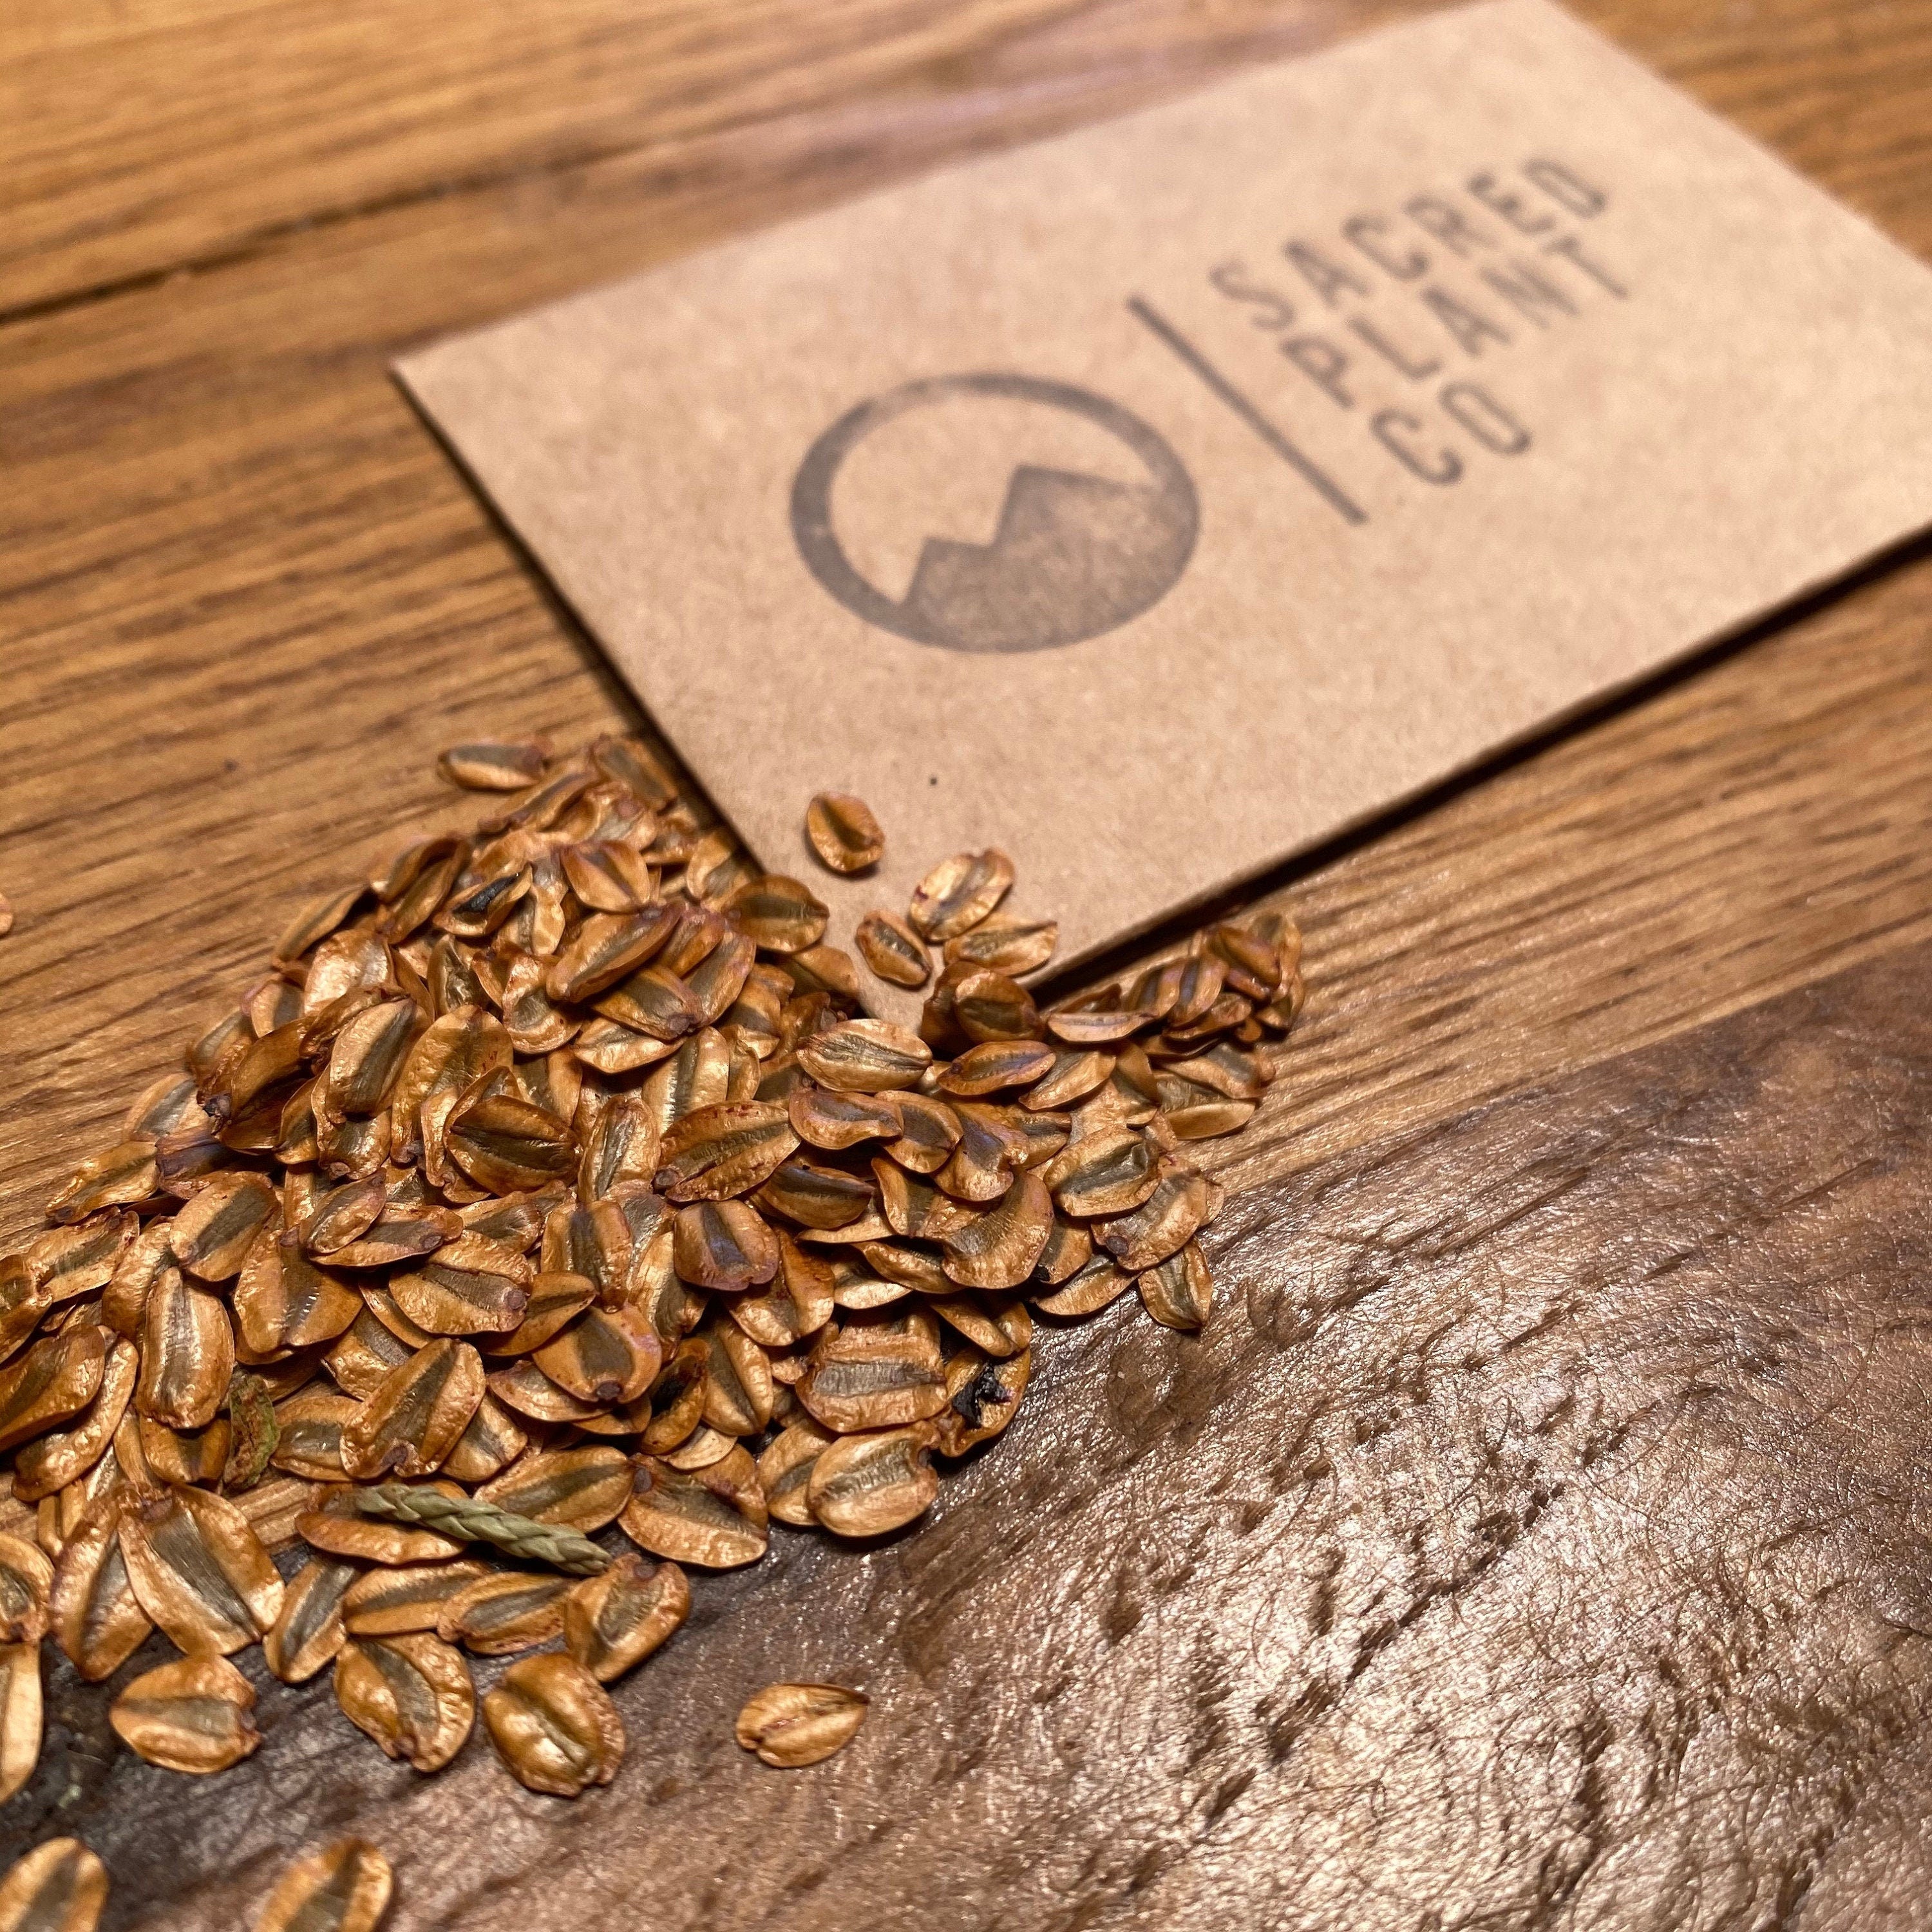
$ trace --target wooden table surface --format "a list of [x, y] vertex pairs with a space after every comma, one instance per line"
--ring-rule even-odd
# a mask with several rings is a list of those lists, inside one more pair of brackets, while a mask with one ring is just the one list
[[[1198, 1341], [1114, 1315], [1048, 1340], [1022, 1420], [914, 1533], [862, 1556], [784, 1538], [776, 1562], [700, 1585], [692, 1624], [620, 1692], [632, 1749], [617, 1785], [572, 1808], [511, 1788], [481, 1742], [427, 1783], [351, 1738], [321, 1685], [263, 1690], [264, 1750], [237, 1772], [193, 1785], [107, 1750], [104, 1694], [53, 1671], [47, 1762], [0, 1817], [0, 1856], [64, 1830], [95, 1844], [114, 1876], [110, 1927], [237, 1924], [299, 1845], [358, 1828], [397, 1862], [396, 1927], [910, 1928], [1932, 1925], [1923, 1819], [1932, 1790], [1932, 555], [1924, 547], [1275, 883], [1306, 930], [1311, 1004], [1263, 1116], [1225, 1152], [1221, 1312]], [[0, 947], [0, 1250], [28, 1232], [57, 1181], [243, 984], [296, 906], [452, 808], [430, 767], [452, 739], [502, 730], [572, 739], [632, 718], [625, 694], [430, 441], [385, 373], [399, 350], [958, 157], [1078, 124], [1424, 9], [1396, 0], [20, 0], [0, 14], [0, 878], [18, 920]], [[1932, 4], [1890, 0], [1588, 0], [1585, 16], [1925, 256], [1932, 256]], [[730, 1743], [729, 1715], [758, 1682], [820, 1675], [865, 1682], [878, 1702], [859, 1743], [816, 1772], [765, 1772]]]

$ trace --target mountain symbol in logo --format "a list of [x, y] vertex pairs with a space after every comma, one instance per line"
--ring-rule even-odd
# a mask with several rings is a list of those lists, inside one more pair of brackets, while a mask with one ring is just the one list
[[[1198, 530], [1198, 504], [1190, 478], [1169, 447], [1149, 426], [1114, 403], [1072, 386], [1015, 375], [982, 374], [938, 378], [910, 384], [850, 410], [815, 442], [794, 482], [791, 523], [801, 556], [824, 589], [868, 622], [914, 641], [969, 652], [1028, 652], [1079, 641], [1108, 632], [1154, 604], [1184, 571]], [[994, 534], [983, 544], [926, 536], [904, 594], [895, 598], [855, 566], [832, 526], [832, 488], [844, 461], [867, 436], [912, 410], [958, 404], [963, 398], [1012, 400], [1064, 412], [1102, 430], [1126, 453], [1115, 465], [1138, 473], [1134, 482], [1027, 460], [1011, 465]], [[983, 411], [988, 435], [999, 434], [1008, 412]]]

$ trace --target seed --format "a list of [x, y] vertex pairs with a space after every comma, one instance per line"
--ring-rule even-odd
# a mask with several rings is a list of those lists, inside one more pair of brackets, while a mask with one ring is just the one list
[[894, 1096], [893, 1103], [900, 1120], [900, 1137], [884, 1150], [890, 1161], [911, 1174], [934, 1174], [946, 1164], [962, 1134], [960, 1118], [950, 1106], [938, 1099], [908, 1093]]
[[914, 1086], [932, 1062], [932, 1052], [922, 1041], [899, 1028], [878, 1020], [846, 1021], [816, 1036], [798, 1052], [800, 1062], [820, 1084], [838, 1090], [874, 1094]]
[[293, 1231], [263, 1230], [251, 1248], [232, 1296], [233, 1310], [242, 1345], [254, 1358], [261, 1359], [336, 1339], [350, 1328], [363, 1304], [352, 1289], [308, 1258]]
[[0, 1881], [0, 1932], [94, 1932], [108, 1893], [107, 1874], [99, 1858], [76, 1839], [61, 1837], [41, 1844], [16, 1861]]
[[798, 1398], [817, 1420], [839, 1434], [901, 1426], [929, 1418], [944, 1408], [946, 1399], [937, 1328], [929, 1316], [919, 1315], [898, 1320], [880, 1318], [852, 1322], [838, 1330], [828, 1329], [812, 1351], [808, 1370], [794, 1387]]
[[1046, 1186], [1037, 1174], [1024, 1172], [1014, 1180], [1000, 1203], [943, 1238], [945, 1270], [950, 1279], [963, 1286], [998, 1290], [1016, 1288], [1026, 1280], [1039, 1258], [1053, 1226], [1054, 1204]]
[[958, 1351], [946, 1363], [947, 1407], [938, 1420], [936, 1447], [942, 1454], [956, 1457], [1002, 1432], [1012, 1420], [1030, 1376], [1030, 1351], [1024, 1348], [1003, 1360], [997, 1360], [970, 1346]]
[[88, 1406], [74, 1419], [70, 1426], [41, 1436], [20, 1448], [15, 1457], [13, 1491], [16, 1500], [28, 1503], [53, 1494], [82, 1477], [105, 1453], [130, 1399], [138, 1372], [138, 1352], [130, 1342], [117, 1339], [108, 1350], [97, 1391]]
[[608, 1694], [590, 1672], [572, 1657], [553, 1653], [522, 1659], [507, 1670], [499, 1686], [484, 1697], [484, 1720], [497, 1753], [513, 1775], [529, 1790], [573, 1798], [593, 1784], [608, 1784], [622, 1761], [626, 1742], [622, 1724]]
[[1027, 1164], [1030, 1148], [1028, 1137], [1018, 1118], [998, 1109], [962, 1101], [954, 1109], [961, 1128], [961, 1138], [948, 1161], [936, 1177], [939, 1187], [956, 1198], [981, 1205], [1004, 1199], [1016, 1172]]
[[22, 1642], [0, 1646], [0, 1803], [10, 1798], [23, 1786], [38, 1763], [42, 1740], [43, 1704], [38, 1642]]
[[652, 901], [656, 885], [650, 864], [635, 848], [616, 840], [588, 841], [566, 848], [561, 855], [562, 868], [571, 889], [582, 903], [595, 911], [620, 914], [641, 910]]
[[762, 1452], [757, 1463], [760, 1480], [766, 1494], [770, 1516], [796, 1527], [810, 1527], [815, 1521], [807, 1496], [813, 1467], [820, 1454], [838, 1437], [806, 1415], [800, 1414]]
[[70, 1227], [51, 1229], [29, 1244], [24, 1257], [34, 1290], [44, 1304], [51, 1304], [93, 1293], [104, 1287], [112, 1279], [126, 1249], [135, 1240], [140, 1222], [133, 1214], [123, 1211], [105, 1213]]
[[778, 1251], [776, 1239], [755, 1208], [742, 1200], [700, 1203], [680, 1209], [675, 1224], [674, 1257], [677, 1274], [695, 1286], [729, 1290], [742, 1288], [770, 1281], [778, 1270]]
[[282, 1606], [284, 1586], [274, 1565], [242, 1510], [226, 1499], [197, 1489], [170, 1489], [150, 1498], [124, 1497], [118, 1508], [121, 1546], [130, 1582], [142, 1610], [180, 1648], [190, 1652], [209, 1649], [227, 1655], [254, 1642], [274, 1624]]
[[472, 1180], [490, 1192], [505, 1194], [542, 1186], [547, 1180], [568, 1174], [577, 1164], [577, 1154], [568, 1125], [544, 1110], [505, 1094], [459, 1101], [444, 1131], [450, 1158]]
[[1041, 1178], [1063, 1212], [1084, 1218], [1122, 1214], [1142, 1204], [1154, 1191], [1160, 1178], [1157, 1148], [1143, 1133], [1132, 1128], [1102, 1128], [1074, 1142], [1043, 1170]]
[[1106, 1306], [1133, 1284], [1134, 1276], [1122, 1270], [1108, 1254], [1096, 1254], [1049, 1293], [1031, 1295], [1031, 1304], [1035, 1310], [1061, 1319], [1084, 1318]]
[[1016, 1300], [987, 1301], [970, 1296], [956, 1294], [934, 1299], [930, 1305], [933, 1312], [988, 1358], [1002, 1360], [1027, 1349], [1032, 1335], [1031, 1322], [1023, 1304]]
[[574, 1584], [563, 1601], [562, 1627], [568, 1653], [600, 1683], [612, 1682], [654, 1652], [685, 1622], [691, 1604], [688, 1582], [679, 1564], [669, 1561], [649, 1566], [639, 1556], [628, 1553], [615, 1559], [603, 1573]]
[[505, 1655], [528, 1649], [557, 1635], [562, 1630], [563, 1600], [572, 1580], [566, 1576], [493, 1570], [463, 1587], [444, 1604], [436, 1627], [439, 1636], [481, 1655]]
[[265, 1658], [272, 1672], [284, 1682], [307, 1682], [334, 1660], [345, 1640], [344, 1605], [347, 1593], [365, 1574], [350, 1563], [316, 1558], [308, 1562], [286, 1584], [282, 1608], [274, 1624], [262, 1639]]
[[705, 1341], [693, 1339], [680, 1343], [661, 1372], [651, 1391], [652, 1414], [641, 1436], [642, 1447], [650, 1453], [663, 1455], [677, 1448], [699, 1425], [705, 1402], [710, 1346]]
[[603, 1199], [626, 1181], [649, 1181], [661, 1160], [658, 1125], [640, 1095], [621, 1096], [606, 1108], [585, 1138], [578, 1174], [578, 1187], [581, 1197], [592, 1202]]
[[389, 1474], [410, 1477], [428, 1474], [437, 1468], [460, 1436], [484, 1393], [484, 1372], [476, 1350], [469, 1345], [444, 1338], [419, 1349], [388, 1373], [365, 1402], [362, 1413], [345, 1425], [341, 1438], [344, 1467], [358, 1481], [373, 1481]]
[[442, 1465], [442, 1474], [462, 1484], [480, 1484], [496, 1475], [524, 1451], [530, 1440], [513, 1415], [487, 1390], [463, 1433]]
[[829, 915], [828, 908], [800, 881], [781, 875], [768, 874], [752, 878], [736, 886], [722, 899], [720, 908], [756, 946], [779, 953], [794, 954], [814, 946], [824, 935]]
[[641, 968], [670, 939], [678, 921], [674, 909], [661, 903], [635, 910], [592, 913], [549, 965], [543, 976], [543, 987], [552, 1000], [572, 1004], [586, 1001]]
[[704, 1106], [673, 1122], [663, 1136], [655, 1185], [668, 1198], [677, 1202], [718, 1201], [748, 1193], [771, 1175], [796, 1149], [799, 1143], [784, 1106], [755, 1102]]
[[445, 750], [438, 758], [438, 770], [452, 782], [466, 789], [509, 792], [522, 790], [542, 778], [548, 762], [548, 748], [539, 741], [515, 742], [486, 740], [456, 745]]
[[620, 1518], [620, 1528], [639, 1546], [652, 1554], [683, 1564], [712, 1568], [739, 1568], [761, 1557], [768, 1543], [768, 1513], [752, 1458], [740, 1448], [707, 1468], [690, 1472], [678, 1472], [652, 1456], [642, 1456], [634, 1466], [632, 1493]]
[[386, 1636], [436, 1630], [447, 1604], [472, 1583], [498, 1574], [475, 1560], [460, 1560], [447, 1563], [398, 1568], [382, 1568], [358, 1574], [340, 1601], [346, 1633], [354, 1636]]
[[250, 1714], [256, 1698], [252, 1686], [224, 1655], [189, 1654], [144, 1673], [126, 1685], [111, 1707], [109, 1718], [116, 1733], [141, 1757], [164, 1768], [204, 1775], [226, 1769], [253, 1753], [262, 1740]]
[[470, 1734], [475, 1714], [475, 1695], [469, 1669], [459, 1651], [432, 1634], [416, 1633], [385, 1638], [347, 1640], [335, 1660], [334, 1686], [338, 1702], [345, 1714], [392, 1759], [403, 1759], [422, 1773], [439, 1770], [453, 1758]]
[[52, 1579], [52, 1564], [45, 1553], [34, 1545], [11, 1534], [0, 1534], [0, 1644], [35, 1643], [45, 1634], [49, 1625], [49, 1600]]
[[48, 1217], [56, 1222], [69, 1224], [109, 1207], [145, 1203], [157, 1192], [154, 1141], [151, 1137], [123, 1142], [85, 1162], [47, 1206]]
[[875, 1198], [872, 1183], [862, 1177], [801, 1158], [793, 1158], [777, 1168], [757, 1192], [758, 1204], [805, 1227], [825, 1229], [848, 1226], [868, 1212]]
[[982, 970], [968, 973], [953, 985], [953, 1012], [958, 1024], [970, 1039], [976, 1042], [1017, 1040], [1038, 1041], [1043, 1028], [1040, 1013], [1030, 994], [1014, 980], [999, 972]]
[[593, 1420], [600, 1413], [599, 1406], [569, 1393], [550, 1380], [532, 1360], [522, 1360], [488, 1376], [487, 1390], [508, 1408], [542, 1424], [584, 1424]]
[[753, 1435], [763, 1429], [770, 1419], [774, 1396], [769, 1360], [762, 1348], [736, 1324], [713, 1324], [707, 1336], [706, 1392], [703, 1419], [710, 1426], [733, 1437]]
[[14, 1365], [0, 1372], [0, 1450], [14, 1448], [80, 1413], [93, 1400], [104, 1377], [109, 1330], [88, 1322], [35, 1342]]
[[[394, 1566], [438, 1561], [458, 1556], [464, 1549], [462, 1542], [428, 1529], [380, 1520], [361, 1513], [350, 1486], [329, 1485], [319, 1490], [313, 1507], [295, 1518], [295, 1532], [314, 1547], [332, 1555], [366, 1562]], [[445, 1482], [430, 1485], [448, 1495], [460, 1495], [454, 1484]]]
[[806, 817], [806, 835], [816, 856], [830, 870], [844, 874], [854, 874], [877, 863], [884, 854], [885, 840], [875, 816], [862, 800], [847, 793], [821, 793], [813, 796], [808, 806]]
[[1160, 1162], [1156, 1184], [1141, 1205], [1124, 1215], [1096, 1224], [1094, 1238], [1127, 1270], [1136, 1273], [1152, 1268], [1181, 1248], [1212, 1215], [1215, 1201], [1210, 1182], [1185, 1164], [1170, 1156]]
[[1030, 1282], [1053, 1287], [1067, 1280], [1086, 1266], [1093, 1255], [1091, 1237], [1085, 1228], [1063, 1220], [1058, 1220], [1031, 1275]]
[[587, 1534], [615, 1520], [630, 1496], [632, 1472], [629, 1458], [615, 1448], [590, 1446], [574, 1448], [534, 1450], [476, 1492], [479, 1498], [508, 1512], [545, 1523], [560, 1525]]
[[274, 1191], [260, 1174], [232, 1173], [215, 1176], [188, 1202], [174, 1222], [170, 1244], [178, 1262], [186, 1272], [206, 1281], [219, 1282], [237, 1276], [258, 1233], [280, 1210]]
[[934, 1436], [929, 1423], [909, 1428], [844, 1436], [817, 1456], [808, 1483], [807, 1502], [814, 1518], [838, 1535], [868, 1538], [898, 1528], [925, 1512], [938, 1494], [938, 1478], [926, 1456]]
[[532, 1364], [554, 1383], [584, 1402], [601, 1407], [628, 1402], [642, 1394], [655, 1377], [662, 1361], [662, 1343], [645, 1319], [628, 1310], [592, 1306], [532, 1353]]
[[1013, 883], [1013, 866], [1004, 854], [991, 848], [977, 854], [961, 854], [944, 861], [926, 875], [914, 893], [907, 914], [913, 926], [928, 939], [938, 943], [955, 938], [980, 923], [996, 908]]
[[976, 1045], [950, 1064], [939, 1078], [942, 1089], [950, 1094], [972, 1096], [1036, 1083], [1052, 1070], [1058, 1057], [1052, 1048], [1031, 1039], [992, 1040]]
[[134, 1595], [120, 1543], [118, 1510], [112, 1496], [97, 1500], [71, 1529], [54, 1564], [49, 1600], [51, 1626], [62, 1649], [86, 1680], [95, 1682], [110, 1675], [146, 1640], [154, 1626]]
[[794, 1132], [806, 1144], [827, 1151], [842, 1150], [867, 1140], [895, 1138], [902, 1132], [898, 1100], [862, 1094], [842, 1094], [813, 1086], [804, 1086], [789, 1095], [786, 1109]]
[[898, 1240], [881, 1240], [865, 1244], [860, 1252], [868, 1267], [884, 1280], [924, 1294], [937, 1296], [954, 1294], [954, 1286], [945, 1275], [938, 1254], [930, 1250]]
[[1141, 1298], [1149, 1314], [1157, 1322], [1169, 1328], [1191, 1332], [1204, 1326], [1212, 1305], [1212, 1282], [1210, 1270], [1196, 1242], [1191, 1240], [1138, 1276], [1138, 1284]]
[[347, 1836], [292, 1862], [284, 1873], [255, 1922], [255, 1932], [374, 1932], [386, 1910], [392, 1893], [392, 1876], [389, 1863], [380, 1850], [362, 1839]]
[[747, 1701], [736, 1719], [734, 1736], [740, 1746], [775, 1768], [802, 1768], [829, 1758], [851, 1739], [863, 1723], [870, 1701], [864, 1694], [832, 1684], [778, 1683], [764, 1687]]
[[747, 1335], [769, 1349], [787, 1347], [818, 1331], [831, 1316], [834, 1304], [834, 1278], [830, 1265], [801, 1247], [788, 1234], [777, 1236], [781, 1262], [770, 1286], [760, 1292], [737, 1296], [728, 1306], [731, 1318]]
[[931, 976], [931, 962], [924, 941], [907, 922], [893, 913], [876, 910], [866, 914], [855, 929], [854, 940], [867, 965], [878, 977], [891, 984], [910, 989], [925, 985]]
[[391, 1287], [395, 1304], [411, 1322], [428, 1334], [455, 1336], [498, 1334], [515, 1330], [526, 1314], [534, 1270], [524, 1256], [513, 1247], [467, 1232], [439, 1250], [418, 1272], [396, 1276]]
[[874, 1160], [871, 1166], [878, 1186], [881, 1214], [891, 1233], [914, 1240], [944, 1240], [970, 1226], [974, 1219], [973, 1212], [918, 1175], [908, 1173], [890, 1160]]
[[1009, 916], [989, 917], [945, 943], [944, 954], [949, 967], [982, 968], [1017, 978], [1042, 968], [1051, 958], [1058, 943], [1057, 922], [1023, 920]]
[[346, 1424], [360, 1414], [361, 1403], [350, 1396], [317, 1390], [305, 1391], [280, 1405], [276, 1412], [278, 1438], [270, 1459], [273, 1467], [315, 1480], [341, 1482], [346, 1476], [341, 1460], [341, 1432]]

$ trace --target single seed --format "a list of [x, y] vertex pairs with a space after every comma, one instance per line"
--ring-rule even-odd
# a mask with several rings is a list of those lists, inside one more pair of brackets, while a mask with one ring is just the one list
[[530, 1649], [561, 1633], [564, 1596], [572, 1586], [568, 1576], [495, 1570], [466, 1586], [446, 1604], [436, 1626], [439, 1636], [481, 1655], [504, 1655]]
[[780, 1683], [766, 1686], [746, 1701], [736, 1720], [734, 1734], [739, 1745], [775, 1768], [801, 1768], [824, 1760], [849, 1742], [865, 1720], [870, 1700], [863, 1694], [829, 1684]]
[[914, 893], [907, 914], [913, 926], [928, 939], [938, 943], [956, 938], [983, 921], [998, 905], [1014, 881], [1013, 866], [1004, 853], [990, 848], [978, 854], [961, 854], [944, 861], [926, 876]]
[[0, 1880], [0, 1932], [94, 1932], [106, 1901], [109, 1888], [106, 1870], [95, 1855], [75, 1838], [58, 1838], [46, 1841], [18, 1859]]
[[0, 1646], [0, 1804], [23, 1787], [38, 1761], [42, 1742], [43, 1700], [38, 1642], [23, 1642]]
[[177, 1772], [205, 1775], [227, 1769], [256, 1750], [262, 1739], [250, 1714], [256, 1698], [254, 1688], [240, 1672], [222, 1655], [193, 1653], [144, 1673], [125, 1686], [110, 1710], [110, 1720], [118, 1735], [146, 1761]]
[[541, 742], [486, 740], [454, 745], [443, 751], [438, 760], [439, 770], [452, 782], [466, 789], [496, 791], [519, 791], [536, 782], [543, 775], [548, 760], [548, 748]]
[[889, 983], [910, 989], [924, 986], [932, 976], [932, 962], [924, 940], [906, 920], [890, 911], [875, 910], [866, 914], [854, 932], [854, 941], [866, 963], [876, 976]]
[[453, 1758], [470, 1734], [475, 1714], [475, 1692], [468, 1667], [460, 1652], [433, 1634], [416, 1633], [390, 1637], [346, 1641], [335, 1661], [334, 1688], [340, 1708], [392, 1758], [403, 1760], [422, 1773], [440, 1770]]
[[436, 1630], [449, 1602], [472, 1584], [499, 1574], [478, 1561], [459, 1560], [447, 1563], [397, 1568], [382, 1567], [358, 1574], [340, 1600], [341, 1621], [347, 1635], [358, 1637], [394, 1635]]
[[845, 874], [854, 874], [877, 863], [884, 854], [885, 840], [875, 816], [863, 800], [848, 793], [820, 793], [808, 802], [806, 818], [806, 835], [817, 857], [831, 871]]
[[572, 1657], [552, 1653], [521, 1659], [508, 1670], [497, 1687], [484, 1700], [484, 1718], [493, 1744], [511, 1774], [531, 1790], [573, 1798], [592, 1784], [609, 1784], [622, 1761], [626, 1743], [623, 1725], [607, 1692], [586, 1668]]
[[393, 1885], [390, 1864], [382, 1852], [363, 1839], [345, 1836], [320, 1850], [297, 1858], [286, 1868], [255, 1921], [254, 1932], [374, 1932], [388, 1907]]
[[147, 1616], [183, 1651], [231, 1654], [256, 1641], [276, 1622], [284, 1601], [284, 1582], [253, 1527], [238, 1506], [223, 1498], [196, 1489], [171, 1489], [148, 1498], [128, 1494], [119, 1504], [118, 1524], [122, 1552], [135, 1594]]
[[884, 1022], [860, 1020], [844, 1022], [817, 1035], [799, 1052], [800, 1063], [823, 1085], [842, 1091], [874, 1094], [908, 1088], [916, 1084], [932, 1060], [932, 1050], [916, 1036]]
[[574, 1585], [563, 1602], [563, 1633], [568, 1652], [600, 1684], [614, 1682], [661, 1646], [686, 1619], [691, 1602], [688, 1583], [680, 1565], [669, 1561], [650, 1565], [634, 1553], [617, 1558], [602, 1574]]
[[661, 1557], [700, 1568], [731, 1569], [755, 1561], [764, 1554], [768, 1540], [768, 1513], [752, 1458], [740, 1448], [708, 1468], [688, 1473], [676, 1471], [652, 1456], [639, 1458], [634, 1475], [632, 1495], [619, 1518], [621, 1528], [639, 1547]]
[[281, 1612], [262, 1640], [265, 1658], [275, 1676], [290, 1684], [306, 1682], [334, 1660], [345, 1639], [344, 1605], [346, 1593], [365, 1574], [353, 1564], [315, 1558], [304, 1564], [286, 1584]]
[[839, 1535], [866, 1538], [898, 1528], [925, 1512], [938, 1494], [938, 1478], [926, 1456], [934, 1436], [929, 1424], [910, 1428], [845, 1436], [824, 1450], [813, 1464], [807, 1490], [807, 1504], [816, 1520]]
[[1139, 1275], [1137, 1286], [1148, 1313], [1157, 1322], [1172, 1328], [1192, 1332], [1204, 1326], [1211, 1308], [1212, 1284], [1210, 1270], [1196, 1242], [1191, 1240]]

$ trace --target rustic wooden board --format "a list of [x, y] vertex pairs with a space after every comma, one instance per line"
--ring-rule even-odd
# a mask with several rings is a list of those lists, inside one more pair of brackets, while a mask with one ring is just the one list
[[[56, 1748], [7, 1821], [12, 1841], [76, 1830], [105, 1857], [116, 1882], [112, 1926], [239, 1924], [293, 1846], [352, 1828], [385, 1846], [400, 1875], [395, 1931], [648, 1924], [665, 1932], [1160, 1927], [1659, 1926], [1924, 1923], [1932, 1760], [1932, 1576], [1923, 1492], [1932, 1456], [1932, 947], [1919, 947], [1243, 1197], [1211, 1241], [1222, 1299], [1203, 1336], [1160, 1330], [1129, 1304], [1042, 1344], [1042, 1371], [1014, 1428], [949, 1484], [929, 1522], [861, 1553], [779, 1530], [777, 1557], [747, 1573], [698, 1580], [692, 1624], [616, 1693], [632, 1748], [617, 1784], [569, 1806], [513, 1787], [480, 1737], [433, 1781], [390, 1766], [348, 1730], [326, 1691], [262, 1683], [265, 1746], [245, 1767], [195, 1785], [104, 1750], [101, 1692], [56, 1673]], [[856, 1742], [824, 1767], [775, 1773], [736, 1749], [730, 1720], [750, 1690], [781, 1676], [850, 1682], [876, 1700]]]

